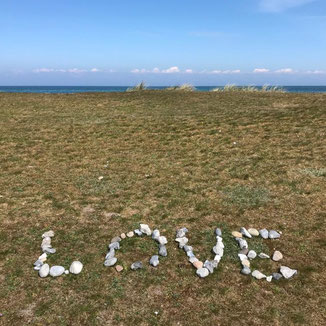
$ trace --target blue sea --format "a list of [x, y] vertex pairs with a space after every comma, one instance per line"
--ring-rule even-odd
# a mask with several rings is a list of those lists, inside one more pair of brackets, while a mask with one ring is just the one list
[[[96, 92], [125, 92], [130, 86], [0, 86], [0, 92], [21, 93], [73, 93]], [[280, 86], [286, 91], [292, 93], [317, 93], [326, 92], [326, 86]], [[222, 86], [199, 86], [195, 88], [199, 91], [209, 91], [217, 87], [224, 87]], [[148, 89], [161, 90], [167, 87], [148, 87]]]

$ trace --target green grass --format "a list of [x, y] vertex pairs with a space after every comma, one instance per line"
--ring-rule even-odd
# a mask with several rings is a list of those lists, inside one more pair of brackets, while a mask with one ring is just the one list
[[[253, 90], [216, 92], [150, 91], [143, 88], [141, 92], [72, 94], [0, 94], [0, 303], [0, 325], [232, 325], [236, 324], [273, 325], [325, 325], [325, 218], [325, 163], [326, 151], [325, 138], [326, 94], [297, 94]], [[283, 265], [298, 269], [299, 274], [289, 281], [269, 283], [241, 275], [237, 244], [230, 233], [242, 226], [282, 230], [282, 239], [275, 241], [253, 239], [248, 241], [250, 249], [270, 254], [279, 249], [284, 255]], [[158, 248], [152, 239], [136, 238], [124, 240], [116, 256], [125, 269], [122, 273], [103, 266], [107, 245], [113, 237], [135, 229], [141, 223], [146, 223], [168, 237], [168, 257], [160, 259], [159, 268], [149, 266], [148, 261]], [[215, 242], [214, 228], [222, 227], [225, 253], [217, 271], [204, 280], [198, 278], [184, 253], [174, 240], [176, 229], [184, 226], [189, 229], [189, 241], [200, 258], [213, 258], [211, 250]], [[85, 267], [80, 275], [40, 279], [32, 265], [39, 255], [42, 232], [50, 229], [55, 230], [53, 245], [58, 251], [48, 259], [49, 264], [63, 264], [66, 268], [74, 260], [81, 260]], [[252, 266], [268, 273], [275, 271], [282, 264], [254, 259]], [[136, 272], [128, 270], [137, 259], [144, 263], [144, 269]]]

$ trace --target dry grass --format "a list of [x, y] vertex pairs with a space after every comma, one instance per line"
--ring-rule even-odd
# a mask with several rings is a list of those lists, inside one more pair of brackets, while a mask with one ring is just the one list
[[[186, 92], [145, 91], [124, 93], [60, 95], [32, 94], [0, 94], [0, 285], [0, 325], [198, 325], [325, 325], [325, 310], [325, 248], [326, 186], [324, 173], [326, 152], [325, 135], [326, 95], [241, 92], [234, 94], [227, 92]], [[125, 271], [120, 274], [103, 266], [107, 243], [114, 236], [134, 228], [140, 221], [160, 229], [168, 238], [169, 257], [162, 259], [158, 269], [147, 266], [139, 272]], [[270, 283], [239, 275], [240, 267], [236, 257], [237, 247], [229, 232], [242, 226], [274, 228], [283, 231], [282, 239], [274, 242], [257, 240], [250, 242], [251, 247], [272, 253], [274, 247], [284, 252], [284, 264], [300, 270], [293, 280]], [[190, 240], [201, 258], [209, 257], [214, 242], [213, 229], [218, 226], [223, 228], [226, 253], [217, 272], [203, 280], [196, 278], [195, 272], [173, 241], [176, 227], [188, 226]], [[76, 258], [86, 265], [81, 275], [40, 279], [31, 266], [40, 252], [40, 235], [49, 228], [57, 232], [52, 244], [59, 251], [49, 259], [49, 263], [67, 265]], [[136, 259], [148, 260], [157, 248], [150, 239], [132, 239], [123, 242], [123, 252], [118, 252], [118, 259], [127, 267]], [[280, 264], [265, 262], [255, 264], [265, 272], [275, 271]]]

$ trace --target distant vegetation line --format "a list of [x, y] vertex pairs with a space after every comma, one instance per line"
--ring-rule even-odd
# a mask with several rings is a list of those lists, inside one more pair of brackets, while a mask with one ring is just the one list
[[[261, 87], [251, 86], [237, 86], [234, 84], [228, 84], [223, 87], [217, 87], [209, 91], [214, 92], [240, 92], [238, 91], [245, 92], [286, 92], [286, 91], [283, 87], [265, 85]], [[196, 91], [196, 88], [192, 85], [188, 83], [186, 83], [181, 85], [168, 87], [162, 90], [169, 91], [183, 91], [187, 92]], [[135, 86], [127, 89], [127, 92], [141, 91], [148, 90], [148, 89], [144, 81], [141, 82]]]

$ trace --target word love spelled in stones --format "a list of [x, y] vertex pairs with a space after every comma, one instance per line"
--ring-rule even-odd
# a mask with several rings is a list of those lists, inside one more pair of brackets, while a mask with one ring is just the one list
[[[275, 262], [280, 262], [283, 258], [283, 254], [278, 250], [274, 251], [272, 256], [262, 252], [258, 253], [253, 250], [249, 250], [249, 246], [247, 241], [254, 237], [260, 237], [263, 239], [276, 240], [281, 237], [281, 233], [274, 230], [263, 229], [259, 230], [252, 228], [247, 229], [242, 226], [239, 231], [233, 231], [232, 235], [238, 244], [239, 248], [238, 256], [241, 264], [241, 274], [251, 276], [256, 279], [266, 279], [268, 283], [273, 280], [277, 281], [282, 278], [291, 279], [298, 271], [282, 265], [277, 272], [272, 273], [268, 276], [258, 270], [251, 270], [251, 262], [255, 259], [270, 259]], [[122, 272], [125, 267], [117, 264], [118, 260], [115, 253], [120, 249], [123, 242], [135, 236], [140, 237], [146, 236], [152, 238], [158, 246], [158, 252], [149, 258], [149, 264], [154, 267], [158, 266], [160, 262], [160, 257], [168, 257], [168, 252], [166, 246], [168, 242], [166, 237], [160, 234], [158, 228], [152, 231], [147, 224], [140, 224], [139, 228], [122, 234], [113, 238], [108, 246], [108, 251], [105, 257], [104, 266], [115, 268], [117, 272]], [[190, 245], [187, 236], [188, 229], [184, 227], [177, 230], [175, 240], [178, 244], [179, 248], [184, 251], [189, 261], [195, 269], [197, 274], [200, 278], [204, 278], [214, 273], [223, 257], [225, 245], [224, 246], [222, 231], [219, 227], [215, 229], [216, 243], [212, 248], [212, 252], [214, 256], [212, 260], [206, 259], [204, 262], [197, 258], [194, 252], [194, 248]], [[42, 236], [43, 240], [41, 246], [43, 253], [34, 264], [34, 269], [39, 272], [39, 276], [43, 278], [49, 275], [55, 277], [65, 274], [79, 274], [83, 268], [83, 264], [79, 261], [73, 261], [68, 271], [62, 266], [49, 266], [46, 262], [48, 254], [52, 254], [57, 251], [51, 246], [51, 239], [54, 235], [54, 231], [47, 231]], [[135, 271], [143, 268], [143, 261], [136, 261], [131, 264], [130, 269]]]

